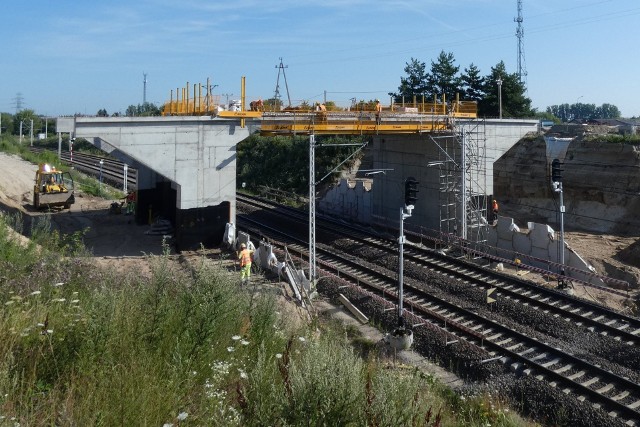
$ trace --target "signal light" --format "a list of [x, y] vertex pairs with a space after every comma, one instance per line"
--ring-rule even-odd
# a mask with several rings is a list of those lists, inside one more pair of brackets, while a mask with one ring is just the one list
[[417, 200], [417, 193], [419, 192], [418, 187], [419, 182], [414, 178], [410, 177], [405, 180], [405, 206], [413, 206]]
[[562, 176], [561, 172], [564, 170], [559, 167], [562, 165], [559, 160], [560, 159], [554, 159], [552, 162], [552, 174], [551, 179], [552, 177], [552, 182], [562, 182]]

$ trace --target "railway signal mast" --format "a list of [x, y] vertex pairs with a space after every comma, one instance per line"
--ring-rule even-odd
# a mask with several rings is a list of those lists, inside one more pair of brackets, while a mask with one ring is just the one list
[[561, 167], [563, 165], [557, 158], [552, 160], [552, 176], [551, 174], [553, 190], [559, 193], [560, 203], [559, 209], [560, 213], [560, 242], [559, 253], [560, 275], [558, 279], [558, 288], [561, 289], [565, 288], [564, 278], [565, 272], [564, 267], [565, 261], [564, 254], [565, 250], [564, 239], [564, 217], [565, 207], [563, 201], [562, 170]]
[[418, 186], [419, 182], [414, 177], [408, 177], [405, 181], [404, 206], [400, 208], [399, 245], [398, 283], [398, 325], [389, 338], [391, 345], [398, 350], [405, 350], [409, 348], [413, 341], [413, 334], [412, 330], [406, 328], [403, 312], [403, 252], [403, 246], [405, 242], [404, 229], [404, 219], [411, 217], [415, 202], [417, 201]]

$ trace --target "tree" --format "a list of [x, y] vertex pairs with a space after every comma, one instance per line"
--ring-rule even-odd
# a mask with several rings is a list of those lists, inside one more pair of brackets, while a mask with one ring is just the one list
[[484, 91], [485, 83], [485, 78], [480, 75], [480, 71], [472, 62], [469, 67], [464, 69], [464, 73], [461, 77], [463, 99], [469, 101], [474, 101], [479, 102], [485, 95]]
[[621, 113], [617, 106], [605, 103], [596, 109], [596, 117], [604, 119], [616, 119], [621, 117]]
[[[496, 66], [491, 68], [491, 73], [485, 79], [484, 91], [486, 95], [478, 104], [478, 116], [498, 117], [500, 114], [500, 96], [502, 101], [502, 116], [507, 117], [520, 118], [533, 116], [534, 112], [531, 108], [531, 100], [525, 96], [525, 87], [518, 77], [517, 73], [507, 73], [505, 65], [501, 60]], [[497, 83], [499, 79], [502, 81], [500, 89]]]
[[100, 109], [99, 111], [98, 109], [97, 116], [100, 117], [107, 117], [109, 116], [106, 110], [107, 109]]
[[42, 129], [42, 120], [32, 109], [26, 109], [22, 110], [15, 115], [15, 119], [13, 123], [13, 134], [18, 135], [20, 134], [20, 124], [22, 121], [22, 135], [29, 135], [31, 130], [31, 121], [33, 121], [33, 131], [35, 135], [37, 129]]
[[412, 57], [410, 62], [406, 64], [404, 70], [408, 77], [401, 77], [401, 82], [397, 93], [389, 93], [389, 95], [393, 97], [396, 102], [402, 102], [403, 98], [408, 102], [412, 102], [413, 98], [417, 98], [427, 94], [427, 80], [426, 67], [425, 63], [413, 58]]
[[8, 113], [0, 113], [0, 129], [2, 134], [10, 134], [13, 132], [14, 126], [14, 116]]
[[576, 119], [582, 120], [599, 119], [616, 119], [621, 117], [621, 114], [617, 106], [606, 103], [598, 107], [594, 104], [577, 103], [573, 104], [564, 103], [566, 104], [554, 105], [547, 107], [546, 111], [554, 115], [562, 122], [569, 122]]
[[138, 116], [160, 116], [161, 114], [160, 109], [155, 105], [146, 101], [145, 103], [136, 105], [138, 106], [130, 105], [126, 110], [125, 115], [129, 117]]
[[447, 101], [455, 99], [456, 94], [460, 92], [462, 81], [458, 75], [459, 67], [455, 65], [454, 53], [441, 51], [436, 62], [431, 61], [431, 72], [427, 76], [426, 80], [428, 89], [427, 92], [429, 98], [440, 98], [445, 95]]

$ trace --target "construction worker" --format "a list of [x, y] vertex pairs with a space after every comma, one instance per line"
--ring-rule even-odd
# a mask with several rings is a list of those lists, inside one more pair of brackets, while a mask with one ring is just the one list
[[376, 124], [379, 125], [381, 121], [381, 118], [382, 106], [379, 100], [377, 98], [375, 101], [375, 108], [376, 120]]
[[498, 217], [498, 213], [499, 207], [497, 202], [494, 198], [492, 201], [492, 208], [493, 218], [494, 222]]
[[47, 182], [45, 191], [48, 192], [59, 192], [61, 187], [57, 184], [53, 175], [50, 175], [48, 182]]
[[250, 278], [252, 261], [253, 250], [247, 249], [247, 245], [243, 242], [240, 246], [241, 251], [239, 252], [238, 257], [239, 262], [241, 270], [241, 284], [248, 283]]
[[135, 214], [136, 204], [136, 192], [132, 190], [133, 191], [129, 191], [128, 195], [126, 197], [126, 215]]
[[316, 111], [321, 121], [326, 121], [327, 115], [326, 110], [327, 112], [325, 104], [323, 103], [316, 102]]

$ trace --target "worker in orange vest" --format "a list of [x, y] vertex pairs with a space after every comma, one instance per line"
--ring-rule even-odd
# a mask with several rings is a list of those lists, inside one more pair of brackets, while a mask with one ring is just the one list
[[243, 242], [240, 246], [241, 250], [238, 255], [238, 258], [241, 270], [241, 284], [248, 283], [250, 278], [251, 272], [252, 258], [253, 250], [247, 249], [247, 245]]
[[494, 221], [497, 220], [499, 208], [499, 206], [496, 200], [494, 199], [492, 202], [492, 209], [493, 217]]

